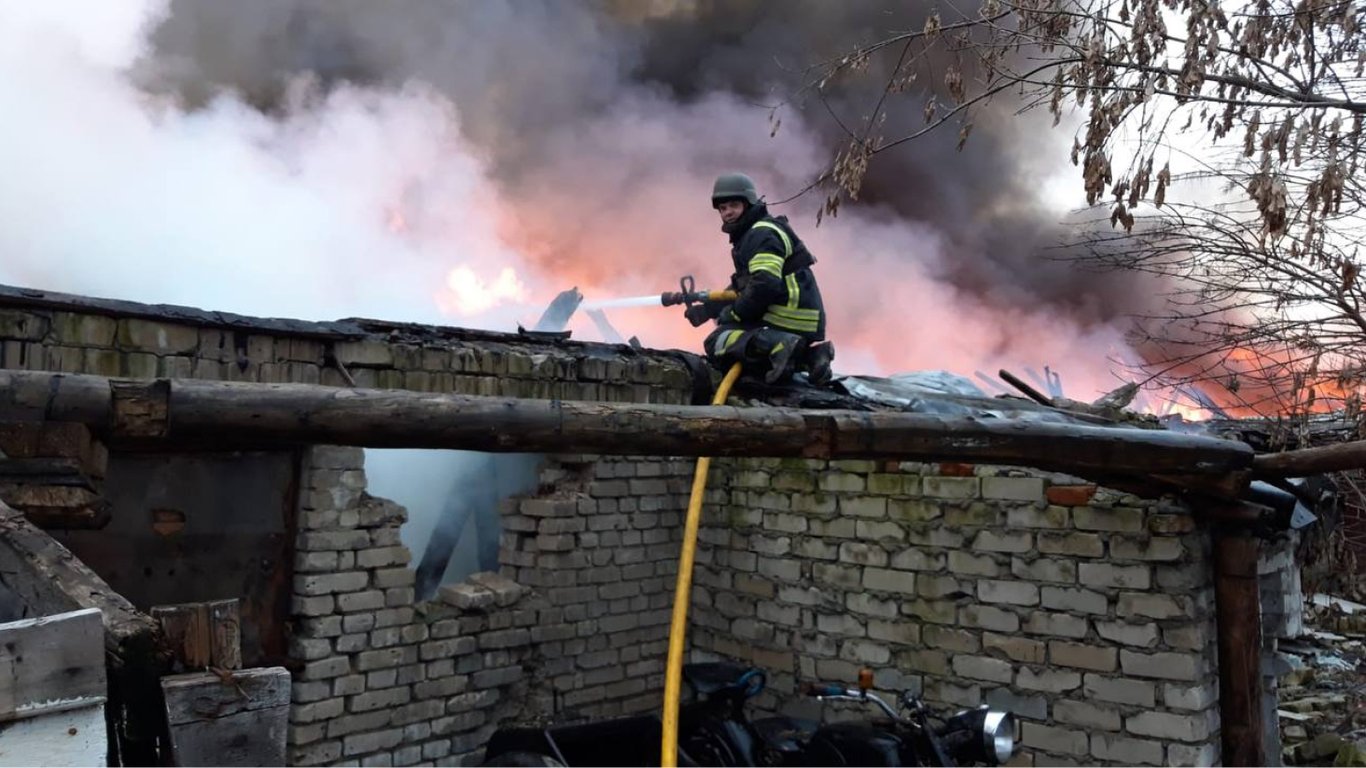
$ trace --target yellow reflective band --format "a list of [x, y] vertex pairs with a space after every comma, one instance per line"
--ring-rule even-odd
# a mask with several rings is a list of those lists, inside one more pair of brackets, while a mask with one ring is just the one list
[[720, 355], [726, 352], [744, 332], [743, 330], [730, 330], [718, 338], [714, 347], [715, 354]]
[[775, 254], [760, 253], [750, 259], [748, 266], [750, 274], [761, 271], [770, 273], [777, 277], [782, 278], [783, 259]]
[[800, 290], [795, 273], [787, 275], [785, 279], [788, 295], [786, 307], [792, 309], [797, 309], [799, 305]]
[[797, 320], [818, 320], [820, 316], [820, 311], [815, 309], [793, 309], [779, 305], [771, 305], [766, 310], [768, 313]]
[[785, 348], [785, 344], [779, 341], [770, 351], [770, 356], [777, 354]]
[[763, 317], [763, 322], [772, 327], [784, 330], [809, 333], [815, 333], [819, 327], [817, 321], [801, 321], [783, 318], [766, 313]]
[[793, 252], [793, 247], [789, 237], [782, 227], [772, 222], [764, 221], [758, 221], [752, 227], [761, 227], [774, 230], [779, 236], [784, 244], [785, 252], [785, 256], [791, 256]]

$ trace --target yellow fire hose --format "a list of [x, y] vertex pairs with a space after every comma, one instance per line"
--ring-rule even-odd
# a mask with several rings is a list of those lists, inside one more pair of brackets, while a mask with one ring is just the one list
[[[680, 697], [685, 635], [696, 544], [711, 457], [700, 457], [697, 462], [685, 523], [672, 616], [666, 672], [661, 753], [661, 767], [676, 768]], [[721, 380], [711, 405], [724, 405], [732, 386], [741, 373], [741, 363], [735, 363]]]

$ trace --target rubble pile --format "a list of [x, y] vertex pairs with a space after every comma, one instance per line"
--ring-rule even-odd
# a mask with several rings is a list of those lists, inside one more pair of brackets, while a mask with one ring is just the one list
[[1323, 595], [1314, 595], [1306, 606], [1306, 631], [1297, 639], [1280, 641], [1280, 659], [1289, 669], [1279, 677], [1279, 720], [1285, 765], [1346, 766], [1366, 766], [1366, 605]]

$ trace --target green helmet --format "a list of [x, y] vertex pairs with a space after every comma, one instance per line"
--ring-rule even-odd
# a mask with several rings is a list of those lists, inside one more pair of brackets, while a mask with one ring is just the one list
[[714, 207], [723, 200], [732, 199], [743, 199], [750, 205], [757, 205], [760, 200], [755, 183], [750, 177], [741, 173], [731, 173], [718, 176], [715, 182], [712, 194], [712, 203]]

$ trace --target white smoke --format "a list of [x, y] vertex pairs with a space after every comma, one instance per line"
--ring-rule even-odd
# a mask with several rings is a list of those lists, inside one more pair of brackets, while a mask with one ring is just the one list
[[[447, 98], [418, 83], [384, 90], [348, 86], [317, 93], [301, 79], [284, 114], [267, 116], [229, 95], [220, 95], [205, 108], [188, 113], [135, 87], [128, 70], [146, 51], [146, 35], [162, 17], [162, 3], [95, 3], [0, 4], [0, 64], [8, 74], [0, 82], [0, 163], [7, 171], [0, 193], [0, 282], [131, 300], [177, 303], [249, 314], [324, 319], [361, 315], [413, 321], [438, 321], [447, 272], [462, 263], [477, 276], [496, 279], [498, 268], [520, 264], [516, 254], [501, 244], [488, 213], [492, 193], [481, 164], [461, 138], [457, 111]], [[483, 323], [511, 326], [512, 317], [487, 317]]]

